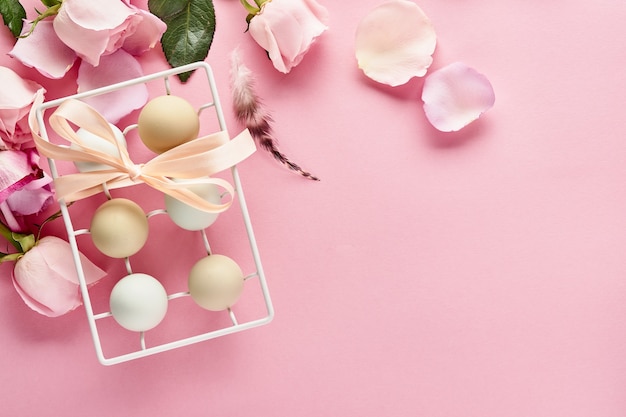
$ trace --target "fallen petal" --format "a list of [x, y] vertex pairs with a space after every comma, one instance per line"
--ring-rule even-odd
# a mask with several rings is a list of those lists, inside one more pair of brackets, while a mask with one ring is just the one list
[[486, 76], [462, 63], [458, 62], [449, 65], [434, 72], [425, 79], [422, 95], [426, 117], [435, 128], [443, 132], [457, 131], [477, 119], [495, 104], [495, 96], [493, 88]]
[[[96, 68], [83, 60], [80, 65], [77, 80], [78, 92], [83, 92], [139, 77], [143, 75], [143, 71], [138, 61], [129, 53], [121, 49], [116, 52], [102, 57], [99, 64]], [[148, 93], [146, 85], [142, 83], [103, 94], [82, 99], [103, 115], [107, 121], [114, 124], [134, 110], [142, 107], [148, 101]]]
[[[72, 66], [77, 58], [76, 53], [61, 41], [56, 34], [53, 27], [53, 22], [49, 20], [43, 20], [38, 23], [35, 30], [28, 36], [24, 38], [19, 38], [13, 48], [8, 54], [12, 57], [17, 59], [26, 66], [34, 68], [46, 77], [53, 79], [58, 79], [63, 77]], [[30, 29], [30, 25], [26, 25], [22, 33], [27, 33]]]
[[425, 75], [433, 60], [432, 55], [436, 46], [436, 35], [432, 23], [419, 6], [409, 0], [390, 0], [373, 9], [363, 18], [357, 27], [355, 49], [358, 65], [368, 77], [378, 82], [392, 86], [403, 85], [413, 77], [420, 77]]

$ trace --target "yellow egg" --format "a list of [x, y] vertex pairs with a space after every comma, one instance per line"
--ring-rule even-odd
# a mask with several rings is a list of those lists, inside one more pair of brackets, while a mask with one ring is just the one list
[[188, 283], [190, 295], [197, 304], [205, 309], [212, 311], [218, 311], [226, 309], [234, 305], [243, 291], [244, 283], [244, 278], [242, 270], [235, 261], [228, 257], [223, 255], [213, 254], [199, 260], [192, 268], [189, 274]]
[[92, 218], [90, 229], [91, 236], [94, 244], [105, 255], [115, 258], [123, 258], [137, 253], [147, 241], [149, 229], [147, 217], [141, 207], [132, 201], [124, 198], [114, 198], [101, 205], [95, 212]]
[[138, 120], [138, 133], [143, 143], [151, 150], [156, 153], [162, 153], [177, 146], [197, 138], [199, 130], [199, 119], [197, 113], [190, 103], [181, 97], [170, 95], [163, 95], [155, 98], [149, 101], [143, 108], [140, 113]]

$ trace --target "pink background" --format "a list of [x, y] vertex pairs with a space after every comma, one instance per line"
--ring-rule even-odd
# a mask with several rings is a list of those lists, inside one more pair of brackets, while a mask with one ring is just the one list
[[[421, 0], [419, 4], [433, 21], [439, 38], [433, 69], [460, 60], [486, 74], [496, 90], [496, 106], [474, 124], [455, 134], [439, 134], [426, 121], [420, 104], [421, 79], [394, 89], [371, 83], [357, 68], [353, 49], [355, 28], [361, 17], [381, 0], [325, 1], [331, 15], [330, 29], [288, 76], [274, 71], [262, 50], [245, 34], [244, 11], [236, 0], [215, 0], [218, 28], [208, 61], [214, 68], [232, 132], [239, 130], [229, 108], [228, 56], [239, 45], [246, 63], [257, 74], [259, 91], [274, 115], [276, 133], [284, 153], [323, 179], [318, 183], [306, 181], [280, 167], [262, 150], [239, 167], [277, 316], [270, 325], [108, 368], [97, 363], [83, 308], [55, 320], [40, 316], [24, 305], [10, 282], [10, 265], [1, 266], [0, 299], [0, 401], [3, 416], [256, 416], [617, 417], [626, 416], [626, 146], [624, 130], [626, 43], [626, 3], [617, 0], [523, 1]], [[141, 58], [146, 73], [168, 68], [159, 49]], [[75, 69], [68, 80], [50, 84], [49, 99], [71, 93]], [[0, 63], [15, 68], [24, 76], [44, 82], [40, 76], [3, 56]], [[183, 262], [186, 252], [175, 246], [164, 252]], [[11, 35], [2, 29], [1, 50], [10, 48]], [[165, 253], [155, 250], [155, 263]]]

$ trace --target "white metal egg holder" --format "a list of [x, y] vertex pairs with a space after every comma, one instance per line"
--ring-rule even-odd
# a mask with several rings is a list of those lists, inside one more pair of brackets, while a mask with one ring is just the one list
[[[244, 195], [240, 178], [235, 165], [231, 169], [234, 186], [256, 271], [247, 275], [244, 279], [258, 278], [266, 312], [264, 317], [245, 322], [239, 323], [232, 309], [227, 309], [231, 325], [188, 337], [153, 346], [147, 347], [145, 338], [146, 332], [139, 332], [138, 349], [117, 356], [105, 357], [100, 335], [96, 321], [112, 316], [111, 312], [94, 313], [88, 288], [80, 259], [76, 237], [90, 232], [85, 229], [74, 230], [68, 206], [63, 200], [59, 201], [80, 284], [80, 288], [94, 345], [99, 362], [104, 365], [111, 365], [120, 363], [182, 347], [267, 324], [273, 319], [274, 313], [260, 257]], [[41, 129], [41, 137], [49, 141], [44, 120], [44, 111], [58, 106], [67, 99], [80, 99], [107, 93], [134, 85], [162, 79], [165, 85], [166, 94], [170, 94], [170, 85], [169, 78], [178, 74], [194, 70], [205, 73], [211, 94], [211, 100], [200, 107], [198, 113], [211, 108], [215, 111], [220, 129], [226, 131], [227, 129], [211, 67], [203, 61], [164, 71], [46, 102], [35, 108], [37, 120]], [[190, 296], [188, 292], [168, 293], [168, 301], [178, 298]], [[54, 179], [58, 177], [58, 171], [54, 160], [48, 159], [51, 173]], [[211, 251], [206, 233], [202, 230], [202, 237], [206, 250], [210, 255]], [[126, 258], [125, 263], [128, 274], [132, 273], [130, 261]], [[147, 214], [148, 217], [166, 212], [163, 210], [156, 210]], [[109, 191], [103, 183], [103, 192], [110, 198]]]

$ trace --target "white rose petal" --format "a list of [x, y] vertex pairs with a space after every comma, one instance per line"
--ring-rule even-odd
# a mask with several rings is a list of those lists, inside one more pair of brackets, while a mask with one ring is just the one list
[[358, 65], [368, 77], [378, 82], [392, 86], [398, 86], [406, 83], [413, 77], [420, 77], [425, 75], [433, 60], [432, 55], [436, 46], [436, 35], [432, 23], [419, 6], [409, 0], [392, 0], [384, 3], [370, 11], [361, 21], [357, 27], [355, 49]]

